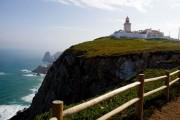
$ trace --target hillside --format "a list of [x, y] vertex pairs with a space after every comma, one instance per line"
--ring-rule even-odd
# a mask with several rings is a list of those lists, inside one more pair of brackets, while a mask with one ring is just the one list
[[142, 39], [133, 39], [121, 38], [121, 39], [110, 37], [101, 37], [103, 38], [99, 38], [92, 41], [82, 43], [71, 47], [69, 50], [75, 54], [77, 54], [81, 56], [88, 57], [88, 58], [100, 56], [100, 57], [115, 56], [130, 54], [135, 53], [148, 52], [167, 51], [171, 51], [180, 50], [180, 41], [176, 41], [159, 39], [152, 39], [148, 40]]
[[180, 64], [180, 42], [175, 41], [161, 40], [154, 40], [132, 39], [116, 39], [109, 37], [104, 37], [95, 40], [79, 44], [71, 47], [64, 52], [53, 64], [48, 71], [46, 76], [37, 93], [33, 99], [32, 103], [30, 107], [24, 111], [19, 113], [10, 120], [19, 120], [23, 119], [30, 120], [34, 119], [38, 115], [46, 112], [50, 110], [53, 100], [63, 100], [65, 105], [75, 104], [83, 100], [86, 100], [99, 95], [116, 88], [124, 85], [133, 81], [131, 81], [138, 73], [142, 72], [146, 69], [152, 69], [156, 68], [169, 69], [176, 67]]
[[[65, 118], [65, 120], [94, 120], [108, 112], [118, 107], [129, 100], [133, 99], [133, 97], [135, 97], [137, 93], [136, 88], [132, 88], [134, 89], [129, 90], [110, 99], [100, 103], [92, 107], [75, 114], [71, 116]], [[166, 105], [166, 99], [164, 95], [163, 96], [163, 91], [162, 91], [148, 97], [145, 97], [144, 112], [144, 120], [149, 120], [155, 109], [161, 110], [161, 106], [162, 107]], [[135, 108], [136, 107], [132, 106], [131, 107], [119, 114], [112, 117], [111, 120], [134, 120], [135, 114]], [[164, 75], [165, 71], [164, 69], [147, 69], [144, 71], [145, 77], [146, 78], [150, 78], [159, 76]], [[145, 92], [147, 92], [154, 89], [164, 85], [164, 82], [162, 81], [155, 81], [157, 82], [146, 83], [145, 86]], [[171, 100], [175, 99], [179, 96], [179, 92], [178, 92], [180, 89], [178, 86], [178, 84], [177, 84], [172, 87], [170, 92], [171, 98]], [[49, 119], [52, 115], [52, 113], [51, 112], [47, 112], [45, 113], [40, 115], [36, 117], [36, 120], [44, 120]], [[72, 105], [64, 106], [64, 109], [67, 109], [71, 107], [77, 105], [75, 104], [70, 104]], [[175, 68], [168, 70], [171, 72], [172, 72], [178, 69], [176, 68]], [[133, 78], [131, 82], [137, 81], [136, 80], [137, 78]], [[85, 101], [81, 101], [79, 104]], [[161, 118], [157, 119], [159, 120]], [[125, 83], [128, 84], [130, 83]], [[179, 112], [178, 110], [177, 113]], [[173, 116], [168, 116], [171, 117]]]

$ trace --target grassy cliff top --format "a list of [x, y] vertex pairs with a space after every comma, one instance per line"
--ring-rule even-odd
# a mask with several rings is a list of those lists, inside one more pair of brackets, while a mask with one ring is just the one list
[[149, 40], [141, 39], [131, 39], [123, 38], [119, 39], [111, 37], [103, 37], [101, 38], [95, 39], [95, 40], [82, 43], [79, 44], [71, 47], [69, 50], [74, 53], [77, 54], [81, 55], [88, 58], [93, 57], [102, 56], [100, 57], [112, 56], [116, 56], [130, 54], [134, 53], [151, 52], [169, 51], [173, 51], [180, 50], [180, 42], [178, 41], [167, 40], [159, 39], [153, 39]]

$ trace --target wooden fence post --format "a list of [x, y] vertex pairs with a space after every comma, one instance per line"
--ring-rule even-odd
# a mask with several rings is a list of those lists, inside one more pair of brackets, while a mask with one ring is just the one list
[[49, 119], [51, 120], [57, 120], [57, 118], [55, 117], [51, 118]]
[[[178, 75], [179, 80], [180, 78], [180, 66], [179, 68], [178, 71], [179, 69]], [[179, 86], [180, 84], [180, 79], [179, 81]]]
[[165, 80], [165, 84], [167, 87], [165, 91], [166, 99], [168, 103], [169, 101], [169, 93], [170, 95], [169, 90], [170, 86], [169, 85], [170, 79], [170, 75], [169, 71], [166, 71], [166, 74], [167, 78]]
[[53, 114], [54, 115], [52, 116], [57, 118], [57, 120], [63, 120], [63, 101], [56, 100], [52, 102], [53, 104], [52, 110]]
[[139, 74], [138, 77], [139, 82], [141, 83], [138, 87], [138, 92], [137, 90], [138, 93], [137, 94], [140, 100], [137, 102], [136, 109], [136, 114], [137, 120], [143, 120], [143, 111], [144, 97], [144, 74]]

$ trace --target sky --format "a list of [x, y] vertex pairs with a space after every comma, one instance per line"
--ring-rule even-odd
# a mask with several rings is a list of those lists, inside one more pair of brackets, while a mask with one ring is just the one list
[[180, 16], [178, 15], [180, 10], [180, 0], [0, 0], [0, 49], [19, 49], [23, 50], [46, 51], [63, 51], [71, 46], [85, 41], [89, 41], [99, 37], [111, 35], [113, 32], [123, 28], [123, 24], [127, 15], [129, 17], [132, 24], [132, 30], [138, 30], [142, 29], [151, 28], [156, 30], [160, 30], [166, 34], [164, 35], [170, 35], [176, 39], [178, 35], [178, 30], [180, 26]]

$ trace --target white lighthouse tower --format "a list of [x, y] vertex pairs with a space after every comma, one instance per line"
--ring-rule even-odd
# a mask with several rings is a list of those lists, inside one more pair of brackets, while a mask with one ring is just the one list
[[131, 32], [131, 24], [129, 20], [129, 16], [128, 18], [127, 16], [124, 24], [124, 31], [127, 32]]

